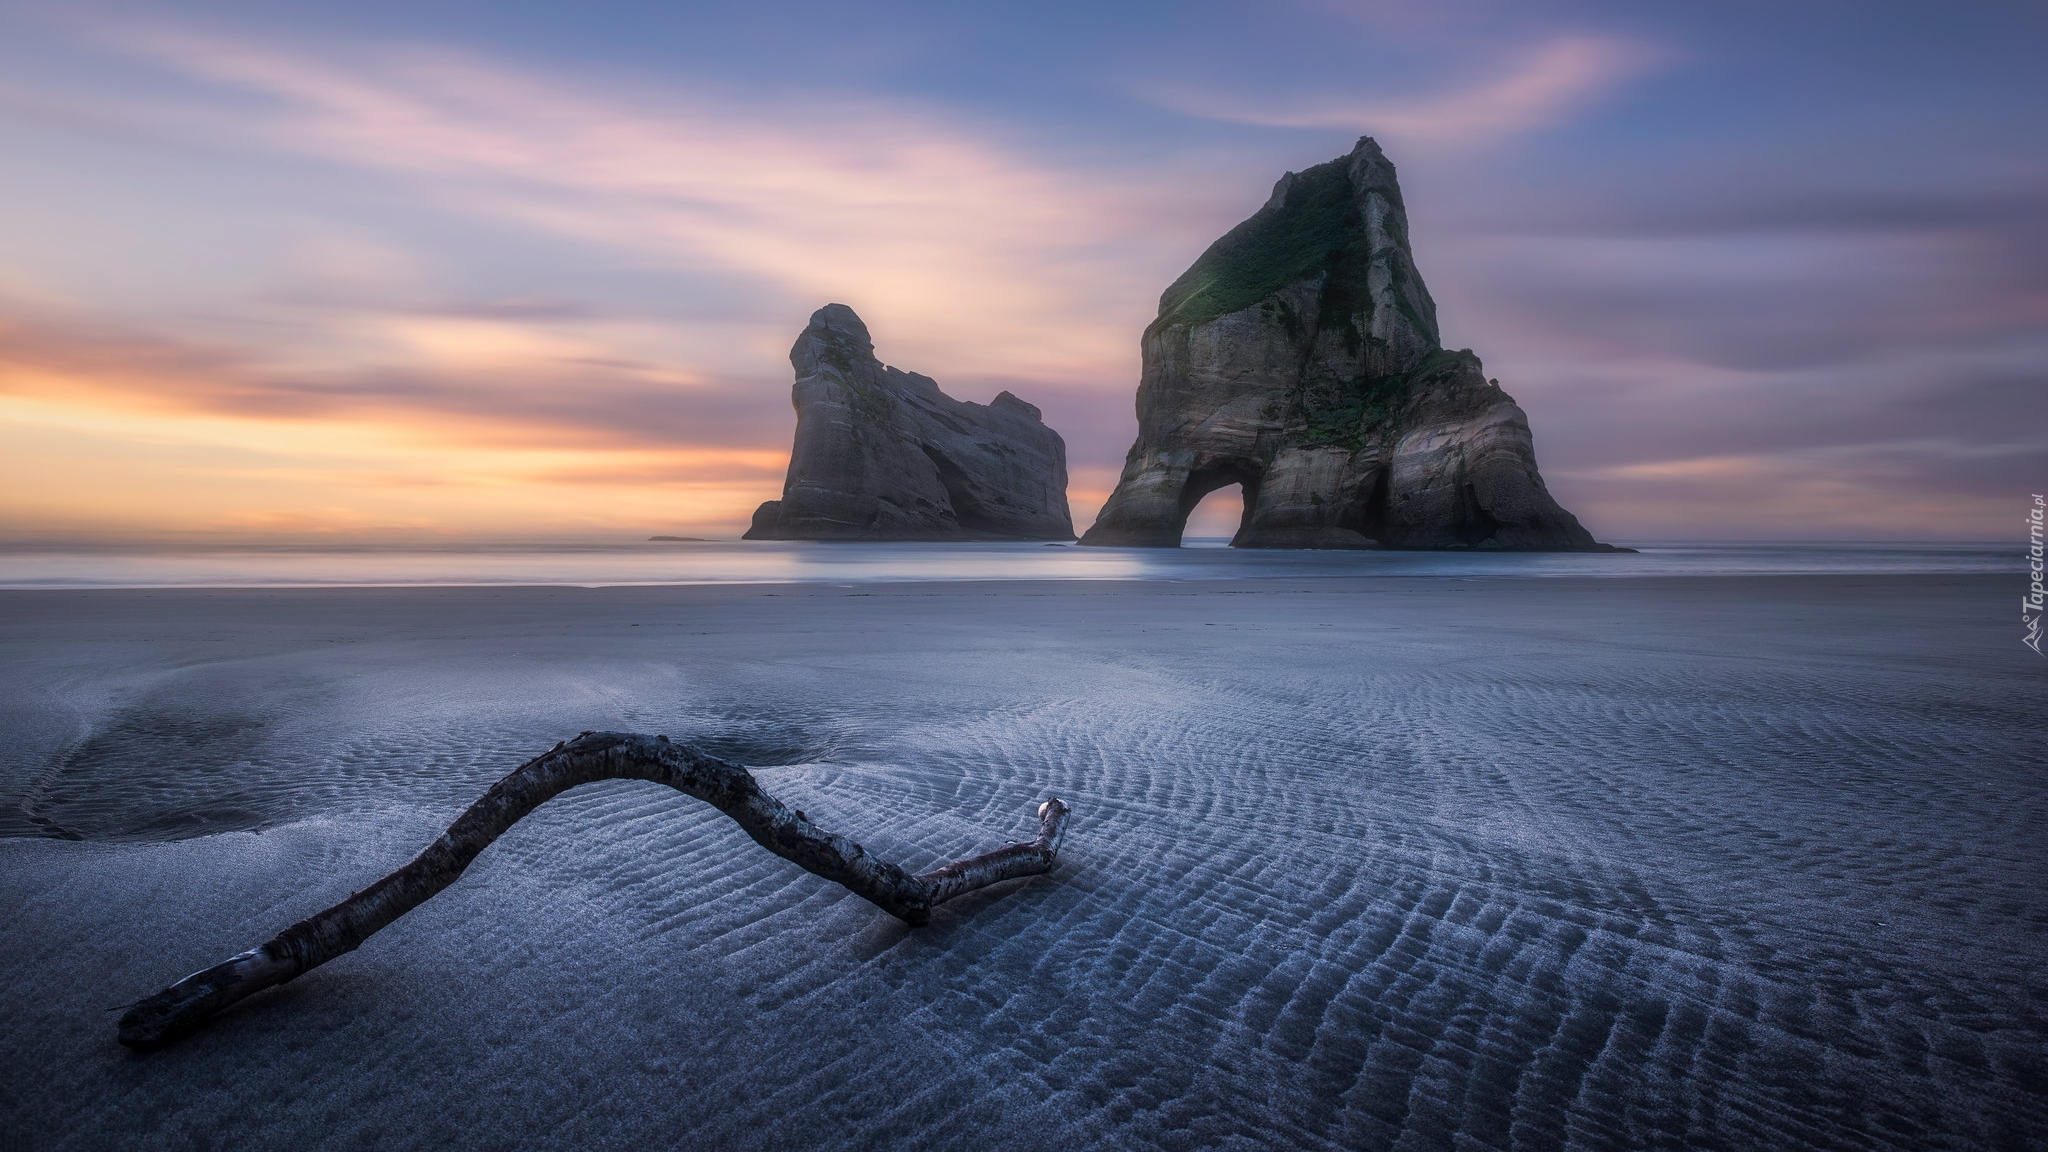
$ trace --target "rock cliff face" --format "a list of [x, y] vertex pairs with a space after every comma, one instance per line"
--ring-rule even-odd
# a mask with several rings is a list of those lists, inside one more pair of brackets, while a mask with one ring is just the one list
[[1349, 156], [1281, 178], [1265, 206], [1210, 247], [1162, 296], [1159, 316], [1144, 332], [1137, 404], [1139, 432], [1115, 491], [1082, 544], [1177, 547], [1189, 514], [1206, 494], [1231, 483], [1242, 484], [1247, 508], [1232, 544], [1239, 547], [1567, 550], [1607, 550], [1550, 497], [1538, 472], [1526, 415], [1483, 371], [1474, 353], [1441, 348], [1434, 304], [1411, 258], [1405, 211], [1393, 167], [1372, 139], [1363, 137]]
[[988, 406], [950, 399], [931, 378], [885, 366], [876, 358], [868, 330], [851, 308], [830, 303], [816, 312], [790, 352], [797, 379], [792, 393], [798, 421], [783, 497], [761, 504], [745, 539], [871, 540], [1022, 539], [1069, 540], [1074, 538], [1066, 497], [1065, 443], [1042, 419], [1039, 409], [1004, 391]]

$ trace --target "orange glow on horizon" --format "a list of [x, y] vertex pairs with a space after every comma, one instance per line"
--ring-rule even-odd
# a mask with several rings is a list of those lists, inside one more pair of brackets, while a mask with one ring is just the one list
[[[2032, 464], [2038, 432], [2008, 429], [2006, 394], [2039, 374], [2043, 302], [2009, 256], [2009, 189], [1981, 197], [1982, 233], [1843, 201], [1847, 230], [1808, 216], [1832, 203], [1706, 181], [1700, 199], [1655, 197], [1597, 166], [1523, 186], [1528, 151], [1682, 58], [1662, 44], [1588, 26], [1522, 37], [1418, 87], [1342, 76], [1325, 85], [1185, 72], [1123, 75], [1117, 101], [1152, 104], [1141, 120], [1105, 133], [925, 90], [779, 74], [759, 86], [471, 46], [207, 26], [199, 14], [109, 13], [47, 24], [53, 63], [6, 78], [0, 111], [12, 147], [0, 270], [0, 540], [161, 535], [489, 538], [636, 534], [735, 535], [781, 486], [792, 436], [787, 350], [813, 308], [844, 302], [867, 320], [883, 361], [932, 376], [953, 397], [986, 402], [1004, 388], [1037, 405], [1068, 443], [1073, 521], [1084, 530], [1114, 487], [1130, 437], [1140, 338], [1166, 285], [1265, 197], [1279, 166], [1318, 162], [1366, 129], [1395, 143], [1448, 340], [1473, 343], [1528, 406], [1551, 491], [1601, 539], [1789, 536], [1983, 538], [2005, 521], [1988, 496]], [[1288, 129], [1159, 133], [1169, 109], [1201, 122]]]
[[327, 536], [545, 536], [596, 532], [691, 531], [730, 535], [742, 530], [757, 503], [779, 491], [788, 453], [767, 447], [492, 444], [456, 435], [425, 421], [301, 420], [139, 412], [20, 396], [0, 396], [0, 523], [10, 535], [61, 537], [293, 534]]
[[[289, 375], [216, 352], [114, 338], [97, 347], [75, 347], [52, 335], [36, 345], [23, 324], [0, 328], [13, 338], [0, 345], [0, 533], [20, 538], [246, 537], [393, 538], [521, 538], [671, 532], [731, 537], [743, 531], [760, 501], [778, 496], [787, 466], [790, 419], [783, 392], [774, 408], [778, 444], [670, 443], [657, 434], [556, 423], [528, 413], [479, 411], [523, 388], [574, 389], [575, 379], [533, 365], [590, 349], [494, 324], [435, 321], [408, 330], [459, 379], [489, 370], [506, 385], [454, 410], [436, 410], [428, 398], [312, 392], [302, 402], [286, 403], [269, 393]], [[1085, 527], [1115, 484], [1115, 469], [1076, 467], [1070, 492], [1078, 527]]]

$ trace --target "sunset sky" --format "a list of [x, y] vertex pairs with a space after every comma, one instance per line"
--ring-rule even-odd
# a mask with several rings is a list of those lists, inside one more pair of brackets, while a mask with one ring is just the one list
[[867, 319], [883, 358], [980, 402], [1006, 387], [1038, 405], [1069, 445], [1077, 528], [1093, 518], [1133, 436], [1139, 336], [1163, 289], [1208, 243], [1260, 205], [1274, 180], [1376, 135], [1400, 170], [1420, 264], [1452, 347], [1472, 347], [1528, 412], [1551, 490], [1601, 538], [2007, 538], [2048, 468], [2048, 8], [2036, 3], [1446, 3], [706, 5], [687, 3], [0, 3], [0, 539], [522, 539], [737, 533], [758, 501], [778, 495], [792, 432], [787, 349], [815, 307], [840, 300]]

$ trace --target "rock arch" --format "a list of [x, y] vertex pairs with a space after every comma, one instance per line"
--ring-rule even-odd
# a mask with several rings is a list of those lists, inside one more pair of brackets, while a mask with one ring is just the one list
[[1609, 551], [1551, 498], [1538, 472], [1526, 416], [1469, 351], [1446, 351], [1440, 345], [1434, 305], [1410, 254], [1405, 210], [1392, 165], [1371, 138], [1361, 138], [1351, 155], [1282, 178], [1261, 210], [1215, 243], [1162, 296], [1159, 315], [1142, 337], [1143, 369], [1137, 400], [1139, 431], [1116, 489], [1082, 544], [1175, 547], [1199, 498], [1229, 482], [1243, 483], [1248, 507], [1233, 546], [1290, 548], [1465, 548]]

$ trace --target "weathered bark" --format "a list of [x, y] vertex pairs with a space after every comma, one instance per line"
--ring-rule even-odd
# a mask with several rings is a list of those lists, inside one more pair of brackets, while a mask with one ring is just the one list
[[910, 924], [925, 924], [937, 904], [999, 881], [1051, 871], [1069, 808], [1055, 796], [1039, 806], [1039, 837], [916, 876], [868, 854], [859, 844], [815, 827], [806, 816], [765, 793], [746, 768], [656, 736], [586, 732], [521, 766], [494, 786], [458, 818], [441, 837], [408, 864], [338, 904], [288, 928], [267, 943], [186, 978], [130, 1007], [119, 1023], [119, 1042], [134, 1048], [155, 1048], [192, 1032], [213, 1015], [258, 990], [290, 980], [359, 946], [371, 935], [453, 883], [484, 848], [542, 803], [575, 786], [608, 779], [640, 779], [661, 783], [708, 802], [732, 818], [761, 846], [813, 873], [836, 882]]

